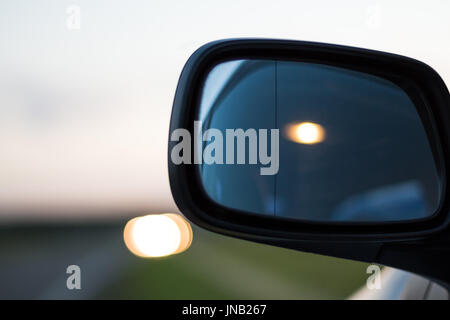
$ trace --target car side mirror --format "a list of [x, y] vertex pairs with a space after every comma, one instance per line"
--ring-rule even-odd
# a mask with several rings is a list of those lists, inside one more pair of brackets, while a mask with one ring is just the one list
[[[443, 81], [435, 71], [421, 62], [397, 55], [349, 47], [295, 41], [252, 39], [215, 41], [198, 49], [187, 62], [180, 77], [173, 106], [169, 140], [169, 173], [172, 192], [178, 207], [188, 219], [210, 230], [250, 240], [306, 251], [385, 264], [428, 275], [444, 283], [450, 276], [429, 269], [421, 263], [409, 262], [413, 257], [402, 260], [389, 255], [399, 244], [406, 245], [412, 240], [428, 242], [430, 235], [448, 232], [448, 205], [449, 193], [446, 187], [450, 130], [449, 93]], [[417, 246], [417, 256], [430, 254], [423, 243]]]

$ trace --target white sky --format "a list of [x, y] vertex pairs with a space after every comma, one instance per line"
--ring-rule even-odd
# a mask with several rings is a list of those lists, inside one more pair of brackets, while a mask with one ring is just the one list
[[[13, 0], [0, 2], [0, 215], [16, 215], [19, 210], [27, 213], [44, 212], [50, 215], [91, 214], [95, 211], [106, 213], [118, 210], [146, 212], [159, 209], [176, 210], [170, 192], [167, 174], [167, 138], [172, 101], [180, 71], [189, 55], [202, 44], [217, 39], [235, 37], [268, 37], [315, 41], [349, 45], [386, 51], [406, 55], [423, 61], [430, 65], [450, 84], [449, 40], [450, 30], [450, 1], [442, 0], [428, 1], [232, 1], [169, 1], [98, 1], [94, 0], [76, 1]], [[66, 8], [73, 4], [81, 8], [81, 29], [69, 31], [66, 26]]]

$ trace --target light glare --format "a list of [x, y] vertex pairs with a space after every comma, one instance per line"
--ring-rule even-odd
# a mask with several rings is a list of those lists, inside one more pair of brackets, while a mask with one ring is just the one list
[[287, 137], [292, 141], [303, 144], [314, 144], [322, 142], [325, 138], [325, 129], [320, 125], [315, 123], [309, 122], [300, 122], [302, 123], [291, 124], [287, 126]]
[[161, 257], [166, 256], [184, 251], [190, 246], [192, 239], [192, 230], [188, 222], [179, 215], [175, 214], [160, 214], [156, 215], [149, 215], [135, 218], [129, 221], [125, 227], [124, 232], [124, 237], [125, 243], [129, 250], [136, 255], [142, 257]]

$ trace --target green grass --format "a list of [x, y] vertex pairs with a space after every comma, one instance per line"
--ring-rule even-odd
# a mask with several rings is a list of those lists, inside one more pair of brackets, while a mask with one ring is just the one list
[[366, 270], [368, 264], [333, 258], [274, 247], [226, 237], [195, 228], [193, 244], [186, 252], [175, 256], [157, 259], [132, 258], [130, 266], [100, 293], [99, 298], [152, 299], [344, 299], [364, 284], [367, 277]]

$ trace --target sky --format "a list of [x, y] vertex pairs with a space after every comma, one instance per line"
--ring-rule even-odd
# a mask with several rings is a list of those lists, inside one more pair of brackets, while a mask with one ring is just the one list
[[179, 75], [186, 60], [199, 46], [213, 40], [238, 37], [255, 37], [305, 40], [347, 45], [397, 53], [423, 61], [435, 69], [449, 86], [450, 82], [450, 18], [450, 0], [408, 1], [210, 1], [110, 1], [89, 0], [83, 1], [15, 0], [0, 2], [0, 218], [19, 218], [24, 216], [55, 217], [92, 217], [135, 212], [146, 212], [160, 210], [177, 211], [170, 192], [167, 169], [167, 144], [171, 107]]

